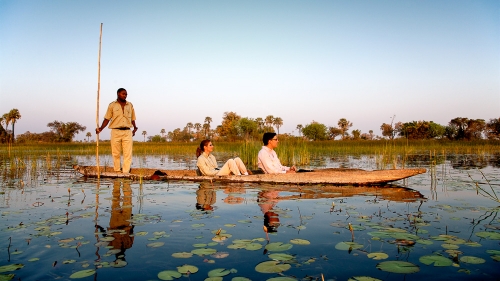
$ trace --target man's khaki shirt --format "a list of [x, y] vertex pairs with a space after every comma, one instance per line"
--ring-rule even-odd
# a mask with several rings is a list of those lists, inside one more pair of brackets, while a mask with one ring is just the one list
[[133, 126], [131, 122], [136, 120], [135, 112], [132, 103], [127, 101], [123, 109], [118, 101], [114, 101], [109, 104], [106, 114], [103, 118], [110, 120], [109, 127], [110, 129], [123, 128], [129, 128]]

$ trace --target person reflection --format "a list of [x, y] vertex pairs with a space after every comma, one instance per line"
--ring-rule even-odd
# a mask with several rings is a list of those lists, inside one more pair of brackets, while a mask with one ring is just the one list
[[224, 193], [228, 195], [227, 196], [223, 201], [227, 204], [233, 205], [236, 204], [240, 204], [244, 202], [244, 198], [240, 196], [238, 196], [246, 193], [246, 192], [245, 188], [236, 186], [229, 186], [225, 188], [224, 189]]
[[199, 210], [204, 211], [208, 213], [214, 210], [214, 206], [213, 206], [216, 202], [216, 192], [214, 188], [212, 187], [210, 183], [206, 182], [201, 182], [197, 191], [196, 192], [196, 198], [197, 202], [196, 205], [196, 209]]
[[261, 210], [264, 215], [264, 225], [269, 233], [277, 232], [280, 225], [279, 215], [274, 209], [278, 201], [279, 191], [264, 190], [259, 192], [257, 201]]
[[[115, 180], [113, 183], [111, 214], [109, 226], [107, 233], [115, 238], [115, 239], [108, 244], [114, 249], [120, 251], [115, 255], [116, 257], [115, 264], [126, 265], [125, 256], [125, 251], [133, 246], [134, 238], [133, 234], [134, 226], [128, 221], [133, 217], [132, 210], [132, 191], [129, 180]], [[121, 195], [122, 191], [124, 195]]]

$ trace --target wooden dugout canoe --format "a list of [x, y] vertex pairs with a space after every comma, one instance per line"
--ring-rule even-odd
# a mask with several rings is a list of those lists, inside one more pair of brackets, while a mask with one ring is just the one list
[[[380, 185], [414, 176], [420, 174], [425, 173], [427, 169], [411, 169], [379, 170], [369, 171], [358, 169], [346, 169], [334, 168], [320, 169], [308, 172], [284, 174], [256, 174], [245, 176], [197, 176], [195, 170], [163, 170], [144, 168], [132, 168], [129, 175], [118, 172], [114, 172], [112, 167], [100, 167], [100, 178], [129, 178], [135, 180], [139, 179], [148, 180], [154, 179], [159, 180], [177, 180], [201, 182], [202, 181], [210, 181], [230, 183], [261, 183], [284, 184], [321, 184], [344, 185]], [[75, 165], [73, 168], [85, 177], [97, 177], [97, 170], [95, 166], [83, 166]]]

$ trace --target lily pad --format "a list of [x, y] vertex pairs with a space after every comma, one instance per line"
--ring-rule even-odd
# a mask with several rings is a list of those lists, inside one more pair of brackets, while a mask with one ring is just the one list
[[241, 277], [237, 276], [239, 277], [234, 277], [230, 280], [233, 281], [251, 281], [251, 279], [245, 277]]
[[191, 227], [194, 228], [200, 228], [205, 226], [205, 224], [201, 223], [197, 223], [199, 224], [192, 224]]
[[172, 257], [177, 258], [189, 258], [193, 256], [193, 254], [192, 253], [184, 252], [176, 252], [178, 253], [174, 253], [173, 252]]
[[472, 256], [462, 256], [461, 258], [460, 256], [460, 261], [465, 263], [474, 264], [480, 264], [485, 263], [485, 260], [481, 258]]
[[375, 260], [380, 260], [387, 259], [389, 257], [388, 254], [380, 252], [374, 252], [376, 253], [371, 253], [367, 255], [367, 257]]
[[177, 267], [178, 272], [182, 273], [183, 274], [187, 274], [188, 272], [191, 273], [195, 273], [199, 271], [198, 267], [191, 265], [185, 265]]
[[415, 273], [419, 271], [419, 267], [416, 265], [412, 263], [403, 261], [385, 261], [380, 263], [375, 267], [383, 271], [394, 273], [408, 274]]
[[181, 277], [183, 275], [177, 271], [169, 270], [165, 270], [167, 271], [162, 271], [157, 274], [159, 275], [157, 275], [160, 280], [173, 280]]
[[147, 247], [155, 248], [163, 246], [166, 243], [162, 242], [155, 242], [147, 244]]
[[100, 241], [109, 242], [115, 240], [115, 238], [111, 236], [108, 236], [100, 238]]
[[310, 241], [304, 239], [300, 239], [296, 238], [298, 239], [292, 239], [291, 238], [290, 243], [300, 245], [309, 245], [310, 243]]
[[280, 276], [282, 277], [275, 277], [265, 280], [268, 281], [297, 281], [297, 279], [290, 277], [284, 276]]
[[281, 242], [274, 242], [266, 245], [265, 249], [266, 249], [269, 251], [285, 251], [290, 249], [294, 246], [291, 244], [284, 244]]
[[432, 264], [437, 267], [450, 266], [453, 264], [453, 261], [448, 258], [442, 256], [436, 255], [424, 255], [426, 256], [421, 256], [419, 259], [420, 262], [426, 264], [426, 265], [430, 265]]
[[202, 248], [200, 249], [196, 249], [191, 251], [191, 253], [200, 256], [209, 255], [213, 254], [217, 252], [217, 250], [210, 248]]
[[230, 274], [230, 271], [224, 268], [216, 268], [218, 269], [214, 269], [208, 272], [208, 276], [211, 277], [222, 277], [227, 275]]
[[291, 254], [277, 253], [273, 253], [275, 254], [270, 254], [269, 257], [270, 258], [274, 260], [281, 261], [286, 261], [294, 259], [294, 256], [290, 255]]
[[14, 278], [15, 274], [9, 274], [3, 275], [5, 274], [0, 274], [0, 281], [5, 281], [12, 280]]
[[280, 273], [285, 271], [291, 268], [291, 264], [282, 264], [278, 261], [271, 260], [273, 261], [267, 261], [259, 263], [255, 268], [256, 271], [260, 273]]
[[479, 232], [475, 234], [477, 236], [483, 238], [495, 240], [500, 240], [500, 233], [494, 232], [482, 231], [484, 232]]
[[363, 245], [359, 244], [355, 242], [340, 242], [336, 244], [335, 249], [340, 250], [351, 250], [363, 248]]
[[441, 246], [446, 249], [458, 249], [459, 247], [458, 245], [454, 244], [445, 244], [447, 243], [441, 245]]
[[252, 243], [245, 245], [244, 249], [252, 251], [261, 249], [263, 246], [261, 244], [257, 243]]
[[70, 278], [74, 279], [83, 278], [96, 274], [94, 273], [97, 272], [93, 269], [88, 269], [84, 270], [78, 271], [70, 275]]
[[381, 281], [383, 280], [367, 276], [354, 276], [350, 278], [349, 277], [348, 281]]

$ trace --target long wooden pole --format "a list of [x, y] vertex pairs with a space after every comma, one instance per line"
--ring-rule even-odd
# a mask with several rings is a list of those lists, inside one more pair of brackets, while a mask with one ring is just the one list
[[[100, 90], [100, 65], [101, 51], [102, 31], [103, 23], [101, 23], [100, 28], [99, 50], [98, 53], [98, 81], [97, 98], [96, 119], [96, 128], [99, 128], [99, 110]], [[97, 175], [98, 180], [100, 177], [100, 172], [99, 151], [99, 134], [96, 134], [96, 157]]]

